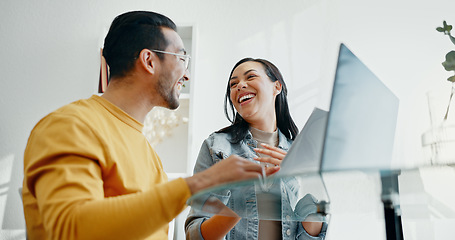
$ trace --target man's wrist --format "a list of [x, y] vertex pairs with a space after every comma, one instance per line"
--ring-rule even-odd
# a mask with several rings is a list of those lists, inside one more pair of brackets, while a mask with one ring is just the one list
[[192, 195], [202, 190], [207, 188], [212, 185], [213, 185], [213, 183], [211, 184], [206, 175], [202, 172], [198, 173], [197, 173], [190, 177], [184, 178], [190, 190]]

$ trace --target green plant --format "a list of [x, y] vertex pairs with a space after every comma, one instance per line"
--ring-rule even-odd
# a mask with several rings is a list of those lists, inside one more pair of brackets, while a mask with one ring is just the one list
[[[454, 74], [455, 72], [455, 51], [451, 51], [446, 54], [445, 59], [445, 60], [442, 64], [446, 71], [454, 71]], [[452, 25], [447, 25], [446, 21], [443, 21], [443, 27], [438, 27], [435, 29], [439, 32], [443, 32], [444, 34], [449, 36], [449, 38], [454, 45], [455, 43], [455, 37], [451, 36]], [[449, 100], [449, 103], [443, 120], [447, 120], [450, 107], [450, 104], [455, 91], [455, 85], [454, 87], [455, 81], [455, 74], [454, 75], [448, 78], [447, 80], [451, 82], [452, 82], [452, 88]]]
[[[455, 51], [450, 51], [450, 52], [446, 54], [446, 59], [442, 64], [446, 71], [455, 71]], [[443, 32], [446, 35], [448, 35], [452, 43], [455, 44], [455, 37], [452, 36], [450, 32], [452, 29], [452, 25], [447, 25], [446, 21], [443, 21], [443, 27], [438, 27], [435, 29], [439, 32]], [[455, 82], [455, 73], [454, 76], [449, 77], [447, 80], [453, 83]]]

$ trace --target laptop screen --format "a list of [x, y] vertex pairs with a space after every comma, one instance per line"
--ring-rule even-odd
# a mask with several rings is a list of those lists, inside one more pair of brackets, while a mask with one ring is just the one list
[[397, 97], [343, 44], [342, 43], [340, 47], [337, 66], [333, 88], [330, 109], [327, 121], [321, 164], [321, 171], [330, 171], [360, 169], [365, 170], [386, 170], [391, 168], [395, 132], [399, 101]]
[[277, 175], [277, 176], [286, 175], [292, 175], [306, 173], [318, 173], [321, 165], [321, 157], [324, 143], [325, 131], [327, 124], [328, 112], [318, 108], [314, 108], [312, 113], [302, 129], [294, 141], [291, 147], [287, 153], [281, 164], [281, 168]]

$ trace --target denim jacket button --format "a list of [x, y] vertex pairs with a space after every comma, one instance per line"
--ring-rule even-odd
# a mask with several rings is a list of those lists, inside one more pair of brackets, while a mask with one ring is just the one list
[[288, 214], [286, 217], [287, 222], [288, 221], [292, 220], [291, 219], [291, 218]]
[[286, 233], [289, 237], [291, 234], [291, 230], [289, 229], [287, 229]]

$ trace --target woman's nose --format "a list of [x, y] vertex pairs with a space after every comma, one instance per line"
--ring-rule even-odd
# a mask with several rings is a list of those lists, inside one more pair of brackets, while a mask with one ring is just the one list
[[240, 91], [240, 89], [244, 88], [248, 87], [247, 86], [246, 82], [242, 81], [240, 81], [237, 86], [238, 91]]

